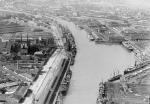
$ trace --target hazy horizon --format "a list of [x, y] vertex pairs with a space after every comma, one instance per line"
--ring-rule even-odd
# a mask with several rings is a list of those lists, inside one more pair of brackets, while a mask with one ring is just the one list
[[134, 8], [149, 9], [150, 9], [150, 0], [31, 0], [34, 1], [38, 1], [36, 2], [40, 1], [44, 2], [45, 1], [50, 3], [51, 2], [55, 2], [60, 3], [58, 2], [63, 3], [78, 3], [78, 4], [82, 3], [86, 3], [91, 4], [89, 3], [94, 4], [100, 5], [104, 4], [108, 6], [108, 5], [111, 6], [120, 5], [124, 5], [128, 7]]

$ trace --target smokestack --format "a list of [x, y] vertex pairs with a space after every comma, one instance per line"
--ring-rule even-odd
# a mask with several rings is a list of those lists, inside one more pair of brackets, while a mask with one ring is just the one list
[[22, 42], [22, 32], [21, 34], [21, 44]]
[[29, 45], [28, 36], [28, 32], [27, 35], [27, 48]]

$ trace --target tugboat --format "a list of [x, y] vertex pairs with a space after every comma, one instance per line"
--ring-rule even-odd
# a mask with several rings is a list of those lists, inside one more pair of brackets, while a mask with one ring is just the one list
[[70, 82], [72, 75], [72, 71], [70, 69], [66, 74], [66, 75], [62, 83], [61, 84], [61, 92], [63, 96], [66, 96], [67, 94], [67, 92], [69, 88]]
[[88, 35], [88, 39], [91, 41], [94, 41], [95, 40], [92, 34], [93, 33], [89, 33]]

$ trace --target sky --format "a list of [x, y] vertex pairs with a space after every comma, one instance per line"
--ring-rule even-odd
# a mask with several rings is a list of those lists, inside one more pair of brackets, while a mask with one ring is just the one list
[[150, 0], [126, 0], [127, 4], [131, 5], [130, 6], [142, 8], [149, 9], [150, 7]]
[[137, 8], [146, 9], [150, 9], [150, 0], [83, 0], [87, 2], [88, 1], [90, 3], [96, 1], [95, 3], [100, 4], [105, 4], [114, 5], [119, 4], [128, 6], [132, 8]]
[[[86, 3], [89, 2], [90, 3], [92, 1], [92, 2], [96, 1], [98, 3], [107, 3], [111, 5], [113, 5], [117, 3], [124, 4], [131, 7], [142, 8], [146, 9], [150, 9], [150, 0], [70, 0], [68, 1], [83, 1], [81, 2], [85, 1]], [[69, 0], [59, 0], [61, 1], [65, 1], [63, 2], [67, 1]]]
[[82, 2], [83, 4], [83, 2], [87, 3], [91, 3], [92, 2], [93, 3], [95, 1], [96, 4], [102, 4], [113, 5], [118, 4], [125, 5], [130, 7], [137, 8], [150, 9], [150, 0], [32, 0], [33, 1], [43, 1], [41, 2], [48, 1], [54, 1], [52, 2], [57, 1], [58, 2], [59, 1], [63, 2], [70, 1], [75, 1]]

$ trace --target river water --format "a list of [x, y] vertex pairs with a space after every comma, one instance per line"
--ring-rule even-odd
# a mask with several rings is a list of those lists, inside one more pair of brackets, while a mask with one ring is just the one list
[[90, 42], [87, 37], [87, 33], [83, 30], [78, 29], [73, 23], [63, 22], [63, 24], [66, 24], [72, 32], [76, 40], [77, 47], [78, 51], [75, 64], [72, 68], [73, 74], [71, 81], [70, 87], [67, 95], [64, 100], [64, 104], [96, 104], [96, 101], [98, 93], [98, 86], [100, 81], [103, 80], [105, 81], [106, 80], [111, 76], [113, 72], [117, 72], [118, 69], [121, 72], [119, 73], [124, 72], [122, 71], [130, 66], [133, 66], [135, 62], [135, 58], [133, 53], [129, 53], [126, 49], [119, 45], [97, 45], [93, 42]]

